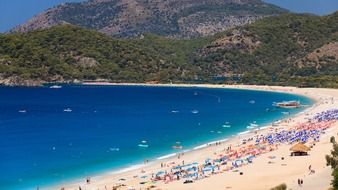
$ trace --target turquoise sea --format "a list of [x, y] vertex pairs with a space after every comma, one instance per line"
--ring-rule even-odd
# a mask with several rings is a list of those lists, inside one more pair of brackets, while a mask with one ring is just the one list
[[[172, 147], [179, 141], [183, 147], [183, 151], [191, 150], [208, 142], [227, 138], [248, 130], [247, 126], [251, 123], [257, 123], [260, 127], [282, 118], [292, 116], [305, 108], [288, 110], [273, 107], [271, 103], [286, 100], [300, 100], [302, 104], [311, 105], [312, 101], [308, 98], [289, 94], [257, 91], [225, 89], [166, 87], [116, 86], [83, 86], [69, 85], [59, 89], [51, 89], [47, 87], [31, 88], [7, 87], [0, 87], [0, 189], [34, 189], [50, 185], [67, 182], [74, 179], [83, 179], [101, 172], [116, 170], [143, 163], [144, 159], [154, 160], [176, 152]], [[281, 112], [291, 112], [287, 116]]]

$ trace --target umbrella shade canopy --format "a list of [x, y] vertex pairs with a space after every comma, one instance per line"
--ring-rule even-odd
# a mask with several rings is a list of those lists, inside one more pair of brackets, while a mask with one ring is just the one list
[[156, 173], [156, 176], [159, 176], [165, 174], [165, 172], [161, 171], [160, 171]]
[[305, 145], [301, 143], [298, 143], [296, 144], [290, 148], [291, 151], [296, 152], [306, 152], [310, 151], [310, 148]]

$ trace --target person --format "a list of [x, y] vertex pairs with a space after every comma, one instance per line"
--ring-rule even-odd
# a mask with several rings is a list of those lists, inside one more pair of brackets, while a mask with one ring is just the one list
[[298, 177], [298, 185], [300, 185], [300, 179]]
[[303, 179], [301, 179], [300, 182], [301, 186], [303, 183]]
[[309, 165], [309, 171], [311, 171], [311, 165]]

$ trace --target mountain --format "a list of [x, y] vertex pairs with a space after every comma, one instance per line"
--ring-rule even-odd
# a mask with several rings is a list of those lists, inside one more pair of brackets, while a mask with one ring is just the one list
[[91, 0], [79, 3], [66, 3], [50, 9], [34, 17], [27, 22], [12, 29], [11, 32], [25, 32], [39, 29], [43, 29], [62, 24], [70, 24], [80, 26], [84, 28], [91, 29], [116, 37], [130, 37], [141, 36], [142, 34], [151, 33], [176, 38], [189, 38], [193, 37], [211, 35], [230, 28], [247, 24], [267, 16], [281, 14], [287, 11], [276, 6], [262, 2], [261, 0]]
[[67, 24], [24, 33], [10, 34], [0, 34], [0, 83], [7, 85], [34, 85], [46, 82], [70, 82], [80, 80], [103, 80], [117, 82], [145, 82], [156, 81], [166, 83], [170, 82], [203, 83], [231, 83], [264, 84], [331, 87], [338, 87], [338, 12], [331, 15], [321, 17], [312, 15], [300, 14], [286, 14], [265, 18], [249, 25], [234, 28], [212, 36], [186, 40], [171, 39], [147, 33], [144, 38], [132, 39], [117, 39], [98, 32]]

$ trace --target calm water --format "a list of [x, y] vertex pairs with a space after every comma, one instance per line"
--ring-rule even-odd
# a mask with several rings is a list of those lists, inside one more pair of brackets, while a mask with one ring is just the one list
[[[266, 124], [283, 117], [283, 109], [273, 109], [271, 103], [284, 100], [299, 100], [304, 104], [311, 104], [311, 100], [301, 97], [287, 94], [240, 90], [211, 89], [199, 88], [133, 87], [120, 86], [112, 87], [84, 86], [67, 86], [60, 89], [38, 88], [0, 88], [0, 189], [33, 189], [37, 186], [63, 182], [76, 178], [84, 178], [95, 173], [142, 163], [144, 159], [154, 159], [175, 152], [171, 147], [179, 140], [186, 150], [214, 140], [223, 139], [244, 131], [249, 123], [256, 121], [260, 125]], [[231, 128], [222, 127], [226, 122], [230, 122]], [[137, 146], [140, 144], [147, 144], [148, 148]], [[65, 108], [70, 108], [72, 112], [64, 112]], [[297, 108], [293, 113], [301, 111]], [[249, 103], [252, 99], [256, 103]]]

